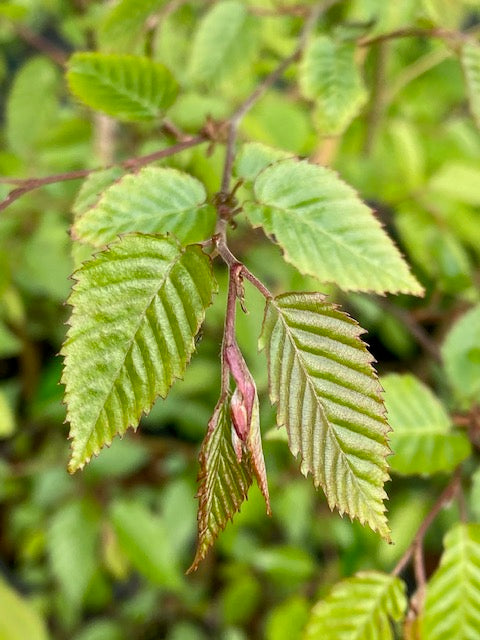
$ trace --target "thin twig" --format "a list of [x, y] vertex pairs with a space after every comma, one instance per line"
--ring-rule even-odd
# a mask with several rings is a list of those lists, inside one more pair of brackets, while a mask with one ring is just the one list
[[25, 24], [14, 24], [13, 28], [17, 35], [28, 44], [51, 59], [54, 62], [61, 67], [65, 67], [69, 55], [62, 49], [57, 46], [42, 35], [37, 33], [32, 30]]
[[469, 34], [458, 31], [449, 30], [440, 28], [431, 29], [427, 29], [406, 27], [372, 37], [361, 38], [357, 42], [358, 45], [362, 47], [369, 46], [391, 40], [412, 37], [439, 38], [443, 40], [464, 41], [468, 40], [472, 37]]
[[417, 547], [423, 547], [423, 542], [426, 534], [429, 528], [444, 506], [452, 500], [458, 492], [461, 485], [461, 469], [457, 468], [449, 483], [440, 495], [427, 515], [422, 522], [413, 540], [392, 571], [392, 575], [396, 576], [400, 575], [409, 563], [412, 557], [417, 551]]
[[101, 170], [115, 166], [120, 166], [126, 169], [135, 171], [153, 162], [176, 154], [191, 147], [196, 146], [208, 140], [204, 133], [171, 146], [146, 155], [132, 158], [100, 168], [75, 170], [70, 172], [55, 174], [40, 178], [34, 178], [20, 179], [4, 177], [0, 177], [0, 183], [17, 185], [0, 204], [0, 211], [5, 209], [22, 196], [29, 192], [50, 184], [67, 181], [81, 179]]

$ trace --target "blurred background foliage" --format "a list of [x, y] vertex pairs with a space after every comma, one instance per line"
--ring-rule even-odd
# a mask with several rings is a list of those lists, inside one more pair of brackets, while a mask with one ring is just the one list
[[[0, 639], [108, 640], [299, 639], [313, 602], [341, 578], [364, 568], [391, 571], [449, 476], [443, 474], [394, 475], [387, 487], [393, 544], [389, 546], [369, 530], [329, 512], [323, 495], [300, 475], [284, 441], [272, 430], [275, 418], [266, 395], [267, 376], [264, 356], [256, 352], [264, 305], [257, 291], [247, 288], [248, 314], [238, 318], [238, 337], [261, 393], [262, 429], [274, 517], [266, 518], [260, 492], [252, 486], [248, 500], [195, 575], [183, 575], [192, 560], [196, 533], [196, 457], [219, 390], [219, 353], [225, 302], [226, 270], [217, 266], [221, 293], [208, 313], [199, 347], [183, 382], [176, 383], [167, 400], [158, 402], [137, 432], [117, 440], [81, 473], [67, 475], [68, 448], [58, 354], [65, 330], [69, 276], [82, 256], [73, 251], [68, 233], [80, 184], [75, 181], [51, 184], [16, 201], [0, 218]], [[365, 328], [380, 374], [410, 371], [432, 387], [450, 414], [470, 409], [478, 397], [480, 374], [480, 315], [477, 307], [448, 340], [446, 374], [438, 357], [447, 333], [466, 310], [479, 303], [480, 230], [480, 137], [469, 111], [461, 66], [449, 43], [437, 38], [407, 37], [355, 49], [364, 80], [365, 99], [358, 115], [339, 136], [326, 136], [312, 110], [312, 102], [300, 97], [294, 66], [250, 112], [241, 126], [242, 139], [262, 142], [333, 166], [369, 202], [406, 256], [427, 292], [424, 299], [341, 294], [332, 287], [325, 287]], [[157, 125], [118, 124], [78, 106], [67, 92], [57, 53], [86, 48], [146, 54], [165, 63], [179, 80], [183, 93], [169, 112], [170, 121], [186, 132], [198, 132], [208, 115], [221, 120], [294, 48], [303, 19], [295, 15], [293, 0], [277, 3], [272, 0], [248, 0], [249, 14], [225, 71], [206, 69], [192, 52], [192, 37], [211, 2], [147, 0], [115, 3], [80, 0], [18, 0], [0, 2], [0, 100], [2, 112], [0, 175], [21, 178], [98, 166], [174, 144], [172, 134]], [[404, 28], [480, 29], [480, 4], [475, 0], [426, 0], [420, 1], [349, 0], [333, 3], [320, 19], [318, 31], [353, 41]], [[278, 249], [247, 227], [240, 215], [230, 246], [273, 291], [318, 290], [318, 284], [284, 263]], [[211, 196], [219, 189], [223, 159], [222, 146], [207, 154], [207, 144], [169, 158], [169, 166], [178, 166], [203, 180]], [[456, 504], [443, 511], [427, 537], [427, 569], [430, 574], [438, 562], [443, 534], [459, 516]], [[466, 488], [470, 518], [479, 521], [480, 472]], [[475, 452], [466, 465], [473, 474], [479, 457]], [[0, 183], [0, 199], [11, 189]]]

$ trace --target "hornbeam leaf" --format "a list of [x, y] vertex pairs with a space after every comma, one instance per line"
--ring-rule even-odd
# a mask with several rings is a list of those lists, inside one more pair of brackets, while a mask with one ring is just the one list
[[371, 211], [358, 197], [354, 190], [339, 179], [335, 173], [324, 167], [297, 160], [285, 160], [268, 167], [260, 173], [254, 184], [255, 203], [247, 204], [245, 208], [248, 218], [254, 227], [262, 226], [266, 233], [273, 235], [284, 252], [286, 260], [292, 264], [302, 273], [316, 277], [322, 281], [334, 282], [343, 289], [395, 293], [399, 292], [421, 295], [423, 290], [412, 274], [395, 246]]
[[390, 621], [398, 622], [403, 618], [406, 608], [405, 585], [399, 578], [378, 572], [370, 571], [360, 573], [335, 585], [329, 595], [314, 606], [310, 619], [307, 625], [304, 640], [393, 640], [395, 636]]
[[67, 419], [71, 424], [72, 455], [68, 470], [72, 472], [81, 467], [117, 434], [123, 434], [129, 426], [136, 428], [143, 412], [148, 412], [158, 395], [165, 397], [175, 378], [181, 377], [194, 350], [194, 337], [199, 329], [216, 288], [210, 258], [195, 244], [182, 249], [173, 238], [152, 235], [128, 234], [84, 264], [74, 275], [76, 280], [69, 301], [73, 308], [67, 338], [62, 349], [65, 360], [63, 379], [66, 389]]
[[447, 533], [444, 543], [445, 548], [439, 567], [430, 580], [427, 587], [421, 637], [427, 640], [474, 640], [479, 637], [480, 621], [480, 524], [458, 524]]
[[67, 82], [72, 93], [89, 107], [102, 111], [121, 120], [132, 121], [146, 121], [158, 118], [174, 103], [178, 90], [177, 83], [169, 70], [163, 65], [141, 56], [119, 55], [83, 52], [73, 54], [68, 63]]
[[247, 65], [251, 62], [257, 44], [255, 19], [248, 11], [244, 3], [237, 0], [225, 0], [214, 4], [204, 17], [200, 23], [194, 37], [189, 68], [189, 75], [193, 82], [197, 83], [215, 82], [234, 72], [242, 65]]
[[451, 421], [442, 404], [422, 382], [412, 375], [403, 375], [391, 374], [382, 378], [381, 382], [385, 392], [385, 402], [389, 423], [393, 430], [390, 436], [390, 445], [394, 453], [389, 462], [392, 470], [404, 474], [432, 474], [438, 472], [450, 472], [470, 454], [471, 447], [468, 439], [464, 433], [455, 433], [451, 431]]
[[215, 225], [215, 214], [213, 208], [205, 204], [207, 196], [203, 185], [190, 175], [171, 168], [146, 167], [135, 175], [127, 175], [107, 189], [96, 204], [79, 217], [72, 229], [73, 235], [83, 242], [100, 247], [114, 240], [118, 234], [135, 231], [145, 233], [172, 233], [183, 243], [197, 242], [212, 235]]
[[462, 67], [463, 67], [470, 105], [470, 109], [478, 127], [480, 128], [480, 45], [472, 41], [467, 41], [463, 47], [461, 57]]
[[202, 445], [199, 458], [200, 464], [198, 497], [199, 501], [198, 518], [198, 542], [196, 554], [193, 562], [187, 573], [196, 570], [199, 564], [204, 558], [220, 532], [234, 516], [247, 496], [248, 490], [252, 482], [252, 470], [247, 456], [243, 456], [241, 461], [238, 460], [232, 441], [233, 428], [229, 413], [229, 401], [221, 401], [217, 405], [208, 426], [208, 430]]
[[287, 293], [267, 302], [260, 346], [266, 348], [269, 370], [269, 385], [271, 402], [277, 404], [277, 425], [286, 425], [290, 450], [294, 456], [301, 455], [301, 469], [304, 474], [312, 473], [315, 486], [321, 485], [331, 508], [337, 507], [341, 514], [346, 513], [369, 525], [388, 540], [389, 534], [383, 501], [387, 497], [382, 486], [388, 478], [386, 457], [390, 452], [387, 442], [388, 427], [379, 383], [371, 364], [373, 360], [359, 336], [364, 332], [357, 323], [318, 293]]
[[316, 106], [314, 119], [321, 132], [328, 135], [340, 135], [356, 115], [366, 99], [366, 94], [360, 74], [354, 60], [355, 46], [349, 43], [336, 41], [326, 36], [319, 36], [311, 41], [305, 52], [300, 70], [300, 84], [304, 95], [308, 98], [315, 100]]

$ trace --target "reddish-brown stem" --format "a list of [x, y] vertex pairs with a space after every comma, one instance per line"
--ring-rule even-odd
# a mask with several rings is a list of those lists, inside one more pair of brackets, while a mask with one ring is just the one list
[[15, 24], [14, 27], [15, 32], [28, 44], [40, 52], [44, 54], [61, 67], [65, 67], [69, 55], [63, 50], [47, 39], [43, 36], [30, 29], [26, 24]]
[[409, 563], [415, 553], [419, 553], [417, 550], [419, 547], [423, 549], [423, 542], [426, 534], [431, 525], [445, 505], [449, 503], [457, 494], [461, 485], [461, 471], [458, 467], [449, 483], [440, 495], [422, 522], [413, 540], [392, 571], [392, 575], [396, 576], [400, 575]]
[[[0, 183], [4, 183], [17, 185], [0, 204], [0, 211], [4, 210], [15, 201], [27, 193], [47, 185], [60, 182], [80, 179], [100, 170], [98, 167], [93, 169], [84, 169], [47, 176], [42, 178], [13, 179], [6, 177], [0, 177]], [[143, 156], [135, 157], [102, 168], [108, 168], [114, 166], [120, 166], [128, 170], [137, 170], [151, 163], [176, 154], [191, 147], [201, 144], [207, 140], [206, 135], [200, 134], [200, 135], [184, 140], [174, 145]]]

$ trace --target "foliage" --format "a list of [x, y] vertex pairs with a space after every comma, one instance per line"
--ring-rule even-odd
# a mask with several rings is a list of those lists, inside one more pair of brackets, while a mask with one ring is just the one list
[[2, 118], [0, 182], [0, 637], [90, 640], [221, 638], [283, 640], [417, 638], [480, 638], [479, 524], [480, 368], [479, 224], [480, 8], [477, 0], [367, 1], [219, 0], [207, 3], [152, 0], [81, 1], [8, 0], [0, 4]]

